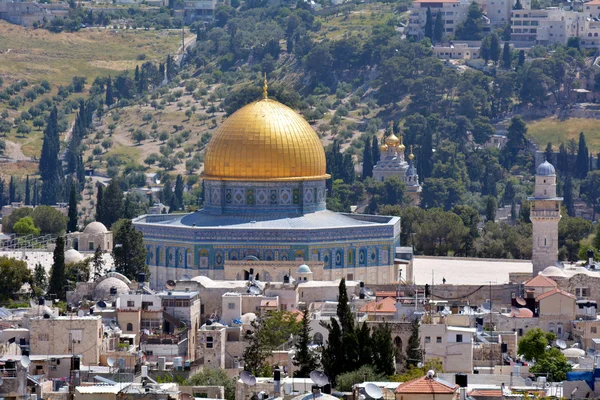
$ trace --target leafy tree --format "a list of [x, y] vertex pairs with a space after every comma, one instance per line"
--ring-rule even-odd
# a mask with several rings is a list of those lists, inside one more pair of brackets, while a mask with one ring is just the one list
[[301, 327], [301, 323], [296, 320], [296, 315], [286, 311], [271, 311], [262, 317], [261, 321], [260, 338], [262, 346], [267, 350], [273, 350], [277, 348], [288, 341], [291, 335], [296, 336], [300, 331]]
[[591, 172], [590, 172], [582, 183], [581, 188], [582, 196], [586, 201], [588, 205], [592, 207], [593, 214], [592, 216], [592, 220], [595, 220], [596, 212], [600, 198], [600, 170], [596, 170]]
[[65, 265], [64, 253], [65, 251], [65, 237], [59, 236], [56, 241], [53, 258], [53, 265], [51, 270], [48, 293], [56, 295], [56, 299], [65, 300], [66, 292], [65, 286], [66, 282]]
[[575, 166], [575, 176], [580, 179], [585, 179], [589, 171], [589, 153], [588, 148], [586, 144], [585, 136], [582, 131], [579, 136], [578, 150], [577, 155]]
[[221, 369], [204, 368], [190, 377], [186, 382], [185, 385], [190, 386], [224, 386], [225, 400], [235, 400], [235, 381], [229, 376], [225, 370]]
[[433, 25], [433, 20], [432, 13], [430, 7], [428, 7], [426, 13], [426, 20], [424, 28], [424, 32], [425, 36], [431, 40], [433, 40], [433, 34], [434, 30]]
[[439, 10], [436, 14], [436, 18], [434, 23], [433, 34], [433, 42], [438, 42], [442, 41], [444, 30], [444, 24], [442, 18], [442, 16], [440, 11]]
[[75, 184], [71, 183], [70, 193], [69, 197], [68, 216], [69, 219], [67, 227], [67, 232], [77, 232], [77, 222], [78, 218], [77, 209], [77, 194], [75, 188]]
[[147, 251], [143, 243], [143, 234], [134, 227], [130, 219], [121, 219], [110, 228], [115, 234], [114, 240], [113, 255], [115, 270], [120, 273], [131, 279], [137, 279], [138, 273], [144, 273], [149, 277], [149, 271], [146, 265], [146, 259]]
[[39, 235], [40, 229], [35, 226], [32, 218], [28, 216], [20, 219], [14, 224], [13, 229], [16, 234], [24, 236], [27, 235]]
[[518, 344], [518, 354], [523, 356], [527, 360], [531, 361], [541, 359], [546, 351], [546, 347], [556, 339], [555, 333], [546, 332], [539, 328], [533, 328], [526, 332], [526, 333], [521, 339]]
[[505, 41], [502, 55], [503, 65], [504, 69], [510, 70], [512, 65], [512, 59], [509, 42]]
[[40, 228], [41, 234], [63, 234], [66, 230], [68, 219], [65, 215], [55, 208], [50, 206], [38, 206], [32, 211], [31, 215], [36, 226]]
[[33, 278], [29, 269], [25, 261], [15, 259], [6, 257], [0, 257], [0, 298], [4, 300], [8, 299], [13, 294], [19, 290], [24, 283], [32, 284]]
[[567, 379], [567, 372], [572, 371], [572, 366], [568, 362], [566, 358], [558, 348], [551, 348], [539, 359], [537, 359], [534, 365], [530, 367], [530, 372], [538, 374], [547, 374], [549, 382], [561, 382]]
[[481, 40], [483, 27], [482, 20], [483, 13], [481, 9], [477, 3], [473, 1], [470, 6], [468, 10], [467, 17], [464, 21], [457, 26], [456, 31], [456, 38], [462, 40]]
[[94, 281], [95, 281], [104, 275], [104, 261], [102, 257], [102, 252], [100, 246], [98, 246], [95, 251], [94, 255], [92, 258], [92, 266], [93, 270], [92, 272]]
[[526, 151], [526, 138], [527, 128], [525, 123], [520, 116], [513, 116], [508, 127], [507, 138], [507, 142], [505, 146], [503, 155], [504, 157], [504, 165], [508, 170], [515, 164], [520, 151]]
[[294, 365], [297, 369], [294, 375], [295, 377], [304, 378], [308, 378], [310, 373], [318, 368], [319, 364], [318, 357], [309, 346], [311, 342], [311, 332], [309, 314], [308, 310], [306, 308], [303, 312], [300, 331], [296, 343], [296, 351], [293, 362]]
[[[559, 254], [563, 260], [574, 261], [578, 259], [578, 254], [580, 250], [581, 242], [587, 238], [594, 230], [594, 228], [591, 222], [578, 217], [571, 217], [567, 215], [564, 215], [559, 222], [559, 232], [558, 236], [559, 244]], [[595, 236], [594, 247], [599, 248], [595, 246], [597, 241]]]
[[363, 365], [358, 369], [354, 371], [348, 372], [341, 374], [337, 379], [335, 388], [340, 391], [347, 392], [351, 392], [354, 386], [357, 382], [370, 381], [381, 381], [386, 379], [386, 375], [377, 372], [373, 366], [367, 365]]
[[390, 380], [396, 382], [407, 382], [415, 379], [420, 378], [426, 375], [427, 371], [433, 370], [437, 373], [443, 372], [443, 365], [439, 358], [426, 360], [420, 368], [415, 365], [411, 365], [404, 374], [392, 376]]

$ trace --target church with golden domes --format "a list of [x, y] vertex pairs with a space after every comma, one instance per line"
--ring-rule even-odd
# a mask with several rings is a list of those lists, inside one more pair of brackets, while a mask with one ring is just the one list
[[400, 139], [393, 133], [386, 138], [380, 149], [380, 159], [373, 168], [373, 178], [382, 182], [389, 177], [396, 176], [400, 178], [406, 185], [406, 193], [410, 199], [413, 205], [418, 205], [420, 201], [420, 194], [422, 190], [414, 161], [414, 156], [411, 145], [408, 164], [405, 160], [405, 152], [406, 148], [402, 142], [402, 136]]
[[[324, 149], [316, 133], [302, 116], [283, 104], [267, 98], [266, 89], [264, 98], [245, 106], [234, 113], [218, 128], [207, 146], [204, 169], [204, 208], [189, 214], [145, 215], [133, 220], [134, 226], [144, 234], [148, 265], [151, 273], [150, 285], [161, 289], [167, 281], [202, 275], [215, 279], [248, 278], [248, 268], [244, 267], [244, 260], [258, 261], [276, 266], [258, 276], [261, 281], [281, 281], [301, 264], [309, 264], [316, 279], [330, 280], [343, 278], [371, 283], [390, 283], [398, 280], [398, 271], [394, 264], [396, 247], [400, 245], [400, 219], [395, 217], [338, 213], [326, 210], [326, 162]], [[238, 271], [225, 271], [237, 267]]]

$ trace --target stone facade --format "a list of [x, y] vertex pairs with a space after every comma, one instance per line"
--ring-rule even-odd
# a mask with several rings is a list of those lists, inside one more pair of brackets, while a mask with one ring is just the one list
[[217, 323], [209, 325], [205, 324], [201, 328], [197, 333], [198, 343], [197, 353], [199, 358], [203, 360], [203, 364], [205, 368], [221, 369], [225, 368], [225, 357], [226, 353], [225, 349], [227, 340], [226, 327]]
[[30, 351], [32, 355], [47, 355], [82, 354], [82, 363], [86, 365], [98, 365], [99, 363], [103, 333], [101, 316], [86, 316], [84, 317], [60, 317], [48, 318], [38, 317], [30, 319]]
[[473, 369], [473, 346], [472, 339], [474, 332], [474, 328], [453, 327], [443, 324], [421, 324], [419, 329], [421, 341], [421, 347], [424, 351], [424, 361], [440, 359], [442, 363], [444, 372], [465, 372], [470, 373]]

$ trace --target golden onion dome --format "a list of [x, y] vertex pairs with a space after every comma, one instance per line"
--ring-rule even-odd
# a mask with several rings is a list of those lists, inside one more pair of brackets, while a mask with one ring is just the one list
[[320, 180], [330, 178], [326, 171], [326, 160], [323, 146], [318, 136], [305, 119], [290, 108], [266, 97], [261, 100], [248, 104], [231, 115], [217, 130], [208, 144], [205, 157], [204, 178], [211, 180], [259, 181], [283, 181]]
[[406, 148], [404, 144], [403, 145], [402, 137], [401, 135], [400, 140], [400, 145], [399, 143], [398, 149], [400, 152], [404, 152]]
[[408, 155], [409, 160], [414, 160], [415, 157], [413, 153], [413, 147], [414, 146], [410, 145], [410, 152], [409, 157]]
[[385, 143], [380, 146], [380, 151], [383, 152], [388, 150], [388, 147]]
[[397, 146], [400, 142], [400, 140], [392, 133], [386, 138], [385, 142], [389, 147], [393, 147]]

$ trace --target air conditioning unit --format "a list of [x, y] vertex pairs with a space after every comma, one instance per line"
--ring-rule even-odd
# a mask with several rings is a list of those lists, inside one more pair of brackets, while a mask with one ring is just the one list
[[51, 371], [55, 371], [57, 370], [57, 366], [55, 365], [51, 365], [50, 368]]
[[508, 313], [508, 312], [507, 308], [502, 308], [500, 309], [501, 313]]

